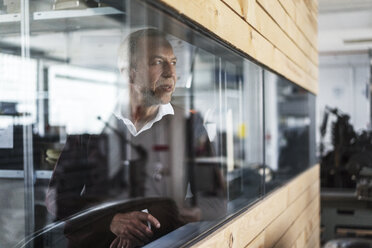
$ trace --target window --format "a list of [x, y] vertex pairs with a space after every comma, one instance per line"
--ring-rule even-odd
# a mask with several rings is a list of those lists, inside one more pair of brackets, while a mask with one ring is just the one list
[[[247, 208], [277, 186], [282, 184], [312, 164], [313, 99], [311, 94], [244, 57], [207, 33], [195, 28], [186, 20], [178, 20], [149, 3], [137, 1], [71, 1], [65, 0], [45, 1], [37, 0], [25, 5], [1, 5], [0, 78], [1, 82], [0, 105], [0, 184], [5, 186], [0, 188], [0, 247], [31, 245], [35, 247], [54, 247], [83, 246], [101, 247], [118, 246], [127, 243], [149, 247], [176, 247], [189, 245], [235, 214]], [[21, 24], [28, 28], [21, 30]]]

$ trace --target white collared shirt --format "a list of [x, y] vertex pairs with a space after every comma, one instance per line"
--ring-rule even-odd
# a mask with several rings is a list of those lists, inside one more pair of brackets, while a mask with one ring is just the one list
[[153, 124], [160, 120], [166, 115], [171, 114], [169, 115], [174, 115], [174, 110], [171, 104], [169, 102], [168, 104], [164, 104], [160, 105], [156, 117], [148, 122], [137, 132], [135, 126], [130, 119], [126, 118], [121, 115], [117, 113], [113, 114], [119, 119], [123, 121], [127, 128], [133, 136], [137, 136], [141, 133], [149, 129], [153, 126]]

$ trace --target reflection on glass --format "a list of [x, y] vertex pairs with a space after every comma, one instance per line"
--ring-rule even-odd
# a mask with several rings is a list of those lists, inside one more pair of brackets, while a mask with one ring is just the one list
[[[0, 246], [15, 246], [14, 240], [22, 240], [17, 247], [28, 245], [35, 247], [132, 247], [145, 245], [149, 247], [177, 247], [199, 237], [264, 195], [263, 176], [274, 185], [303, 169], [304, 160], [290, 159], [291, 148], [306, 134], [310, 119], [306, 114], [294, 112], [286, 106], [303, 101], [307, 93], [286, 82], [278, 81], [274, 75], [268, 76], [263, 93], [263, 73], [260, 67], [159, 11], [138, 1], [57, 1], [29, 1], [30, 26], [29, 45], [20, 42], [16, 24], [0, 24], [0, 32], [6, 34], [1, 39], [0, 48], [5, 48], [0, 55], [0, 170], [1, 189], [0, 220]], [[29, 51], [30, 56], [20, 55], [21, 48]], [[297, 153], [306, 152], [310, 147], [304, 146]], [[265, 159], [271, 173], [265, 174]], [[264, 103], [267, 123], [263, 123]]]
[[293, 84], [287, 80], [265, 70], [264, 78], [265, 84], [265, 139], [266, 149], [265, 157], [267, 166], [266, 173], [267, 190], [270, 190], [277, 186], [282, 184], [294, 176], [298, 174], [310, 166], [310, 162], [312, 158], [311, 151], [314, 151], [309, 147], [313, 146], [311, 136], [312, 117], [311, 106], [311, 95], [300, 87]]
[[25, 210], [25, 197], [28, 193], [24, 186], [26, 182], [22, 179], [24, 164], [24, 128], [35, 122], [35, 107], [32, 103], [36, 93], [35, 88], [36, 62], [32, 60], [21, 58], [21, 50], [19, 45], [21, 42], [20, 1], [16, 0], [14, 1], [0, 1], [0, 203], [0, 247], [12, 247], [27, 234], [26, 225], [29, 219]]

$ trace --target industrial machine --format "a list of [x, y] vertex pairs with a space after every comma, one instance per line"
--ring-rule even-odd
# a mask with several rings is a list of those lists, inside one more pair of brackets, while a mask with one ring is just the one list
[[[321, 128], [321, 144], [320, 148], [321, 162], [321, 186], [324, 188], [344, 188], [355, 189], [358, 199], [372, 200], [372, 131], [364, 131], [360, 133], [355, 132], [354, 128], [349, 122], [350, 117], [336, 108], [332, 108], [326, 107]], [[327, 129], [328, 118], [330, 114], [336, 115], [337, 119], [334, 123], [333, 121], [331, 132], [333, 149], [325, 154], [324, 154], [324, 139]]]
[[[349, 238], [372, 238], [372, 131], [364, 131], [357, 133], [349, 122], [350, 118], [347, 114], [343, 113], [336, 108], [332, 108], [326, 107], [323, 120], [320, 131], [321, 133], [321, 144], [320, 148], [321, 164], [321, 202], [322, 242], [333, 240], [330, 242], [336, 242], [335, 238], [345, 238], [341, 240], [336, 241], [343, 245], [338, 247], [370, 247], [368, 246], [352, 246], [355, 242]], [[324, 139], [327, 132], [327, 123], [330, 115], [334, 115], [336, 119], [331, 126], [331, 133], [332, 149], [325, 153]]]

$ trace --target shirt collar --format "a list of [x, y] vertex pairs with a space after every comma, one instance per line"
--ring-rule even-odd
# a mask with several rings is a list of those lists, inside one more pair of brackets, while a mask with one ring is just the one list
[[114, 113], [115, 116], [119, 119], [123, 121], [127, 128], [133, 136], [137, 136], [141, 133], [149, 129], [153, 126], [153, 124], [159, 121], [166, 115], [171, 114], [169, 115], [174, 115], [174, 110], [171, 104], [167, 103], [168, 104], [163, 104], [159, 106], [158, 112], [154, 119], [153, 119], [148, 122], [137, 132], [137, 131], [134, 124], [133, 124], [131, 120], [123, 116], [118, 113]]

